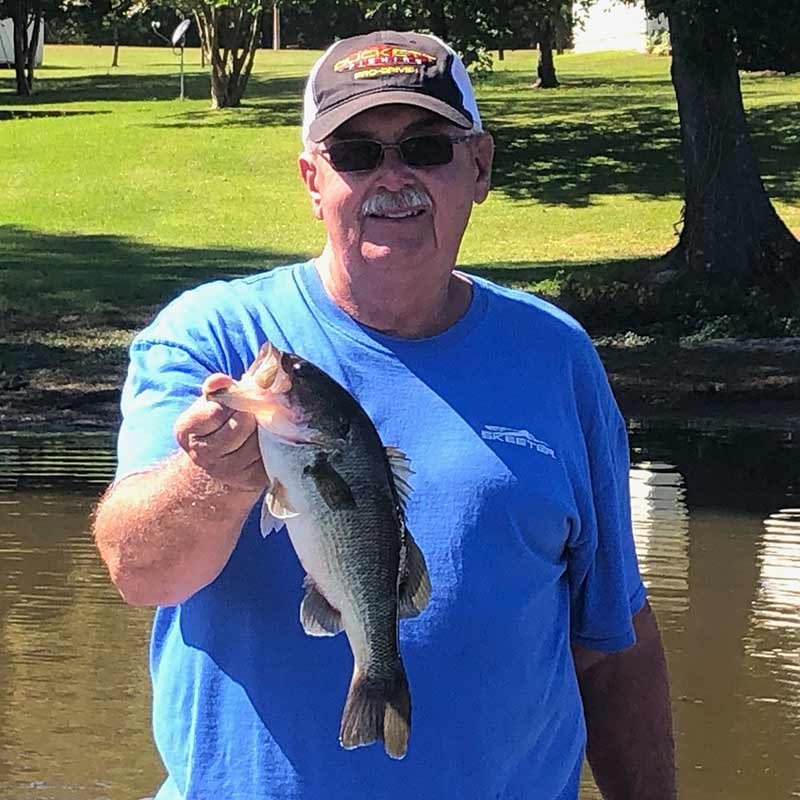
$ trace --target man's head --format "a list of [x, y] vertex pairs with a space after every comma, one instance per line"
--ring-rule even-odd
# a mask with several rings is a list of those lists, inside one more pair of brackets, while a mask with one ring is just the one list
[[358, 261], [369, 264], [400, 265], [411, 259], [452, 268], [473, 202], [482, 202], [488, 192], [493, 147], [491, 137], [482, 132], [481, 122], [468, 74], [457, 54], [434, 36], [383, 31], [336, 42], [314, 65], [306, 88], [303, 125], [304, 152], [299, 165], [316, 216], [325, 222], [329, 245], [338, 261], [354, 265]]

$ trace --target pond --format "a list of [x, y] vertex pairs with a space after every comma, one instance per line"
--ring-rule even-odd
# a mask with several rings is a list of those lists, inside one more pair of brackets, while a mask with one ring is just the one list
[[[642, 571], [661, 625], [671, 670], [681, 799], [774, 800], [800, 796], [800, 445], [794, 433], [757, 430], [681, 431], [633, 426], [631, 432], [632, 467], [630, 477], [635, 533]], [[131, 800], [153, 793], [163, 775], [150, 735], [147, 648], [151, 611], [124, 606], [112, 588], [87, 531], [92, 508], [114, 470], [113, 438], [106, 435], [41, 436], [0, 434], [0, 800]], [[582, 794], [584, 800], [600, 797], [587, 777]]]

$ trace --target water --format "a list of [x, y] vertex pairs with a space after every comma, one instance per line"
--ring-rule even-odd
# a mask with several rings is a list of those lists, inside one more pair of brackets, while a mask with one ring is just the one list
[[[631, 490], [636, 539], [642, 571], [660, 622], [671, 670], [681, 799], [778, 800], [800, 796], [800, 486], [797, 466], [800, 447], [792, 434], [760, 431], [712, 433], [633, 430]], [[90, 800], [136, 798], [151, 794], [163, 776], [150, 736], [147, 644], [151, 611], [126, 607], [111, 587], [88, 534], [88, 517], [114, 466], [110, 436], [48, 437], [0, 436], [0, 800]], [[587, 777], [582, 795], [585, 800], [600, 797]]]

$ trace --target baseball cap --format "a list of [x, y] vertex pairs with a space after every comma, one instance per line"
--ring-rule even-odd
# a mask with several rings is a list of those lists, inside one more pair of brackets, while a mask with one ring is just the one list
[[305, 88], [302, 135], [303, 141], [322, 141], [344, 122], [366, 109], [397, 103], [416, 106], [436, 113], [462, 128], [480, 130], [481, 122], [469, 76], [461, 59], [455, 51], [435, 36], [412, 32], [380, 31], [337, 41], [314, 64]]

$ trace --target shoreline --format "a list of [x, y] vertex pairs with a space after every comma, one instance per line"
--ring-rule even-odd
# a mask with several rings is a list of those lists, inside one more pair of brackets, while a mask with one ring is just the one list
[[[655, 426], [710, 430], [737, 427], [800, 431], [800, 338], [791, 339], [734, 341], [720, 340], [692, 346], [663, 343], [643, 346], [599, 346], [598, 351], [621, 409], [630, 427]], [[43, 359], [27, 358], [11, 368], [0, 364], [0, 431], [38, 433], [116, 432], [120, 421], [119, 395], [126, 368], [127, 349], [117, 347], [76, 353], [72, 359], [61, 359], [55, 369]]]

